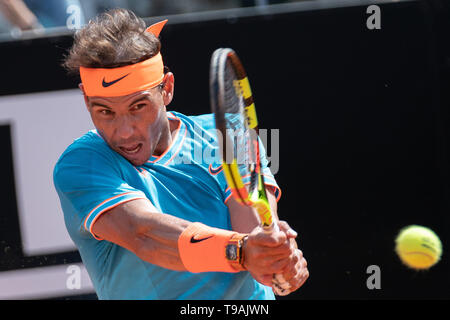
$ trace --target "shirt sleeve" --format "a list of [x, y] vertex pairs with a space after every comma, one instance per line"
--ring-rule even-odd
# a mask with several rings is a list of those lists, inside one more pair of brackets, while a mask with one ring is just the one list
[[123, 203], [136, 199], [147, 199], [146, 195], [141, 191], [130, 186], [122, 179], [119, 171], [117, 168], [118, 164], [113, 162], [108, 156], [97, 151], [85, 148], [87, 149], [75, 149], [65, 154], [58, 162], [55, 167], [53, 177], [56, 190], [59, 196], [67, 227], [74, 231], [83, 233], [88, 232], [97, 240], [103, 240], [92, 233], [92, 228], [95, 222], [102, 214], [115, 207]]

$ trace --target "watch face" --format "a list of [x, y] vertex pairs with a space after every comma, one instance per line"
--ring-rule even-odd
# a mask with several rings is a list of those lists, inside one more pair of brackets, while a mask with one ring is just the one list
[[233, 244], [230, 244], [226, 246], [226, 258], [229, 260], [237, 260], [237, 246]]

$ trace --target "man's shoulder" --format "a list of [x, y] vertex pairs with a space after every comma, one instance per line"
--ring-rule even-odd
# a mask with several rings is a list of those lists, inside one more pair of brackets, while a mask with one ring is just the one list
[[73, 182], [78, 182], [88, 174], [90, 180], [94, 175], [99, 174], [103, 175], [108, 174], [118, 176], [123, 168], [118, 155], [111, 149], [103, 139], [95, 130], [92, 130], [76, 139], [69, 145], [61, 155], [54, 166], [53, 171], [53, 178], [54, 184], [57, 189], [63, 189], [68, 186], [72, 186]]
[[58, 160], [56, 166], [62, 162], [69, 157], [72, 159], [77, 158], [83, 159], [94, 154], [104, 154], [109, 152], [110, 150], [106, 143], [96, 130], [91, 130], [86, 133], [80, 137], [74, 140], [65, 150], [61, 155]]

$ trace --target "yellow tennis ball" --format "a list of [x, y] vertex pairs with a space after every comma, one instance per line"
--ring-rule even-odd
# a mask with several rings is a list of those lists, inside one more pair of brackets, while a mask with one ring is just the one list
[[442, 252], [442, 245], [438, 236], [430, 229], [422, 226], [414, 225], [405, 227], [401, 230], [396, 239], [396, 247], [395, 249], [402, 262], [411, 268], [420, 270], [423, 269], [427, 269], [436, 264], [440, 259]]

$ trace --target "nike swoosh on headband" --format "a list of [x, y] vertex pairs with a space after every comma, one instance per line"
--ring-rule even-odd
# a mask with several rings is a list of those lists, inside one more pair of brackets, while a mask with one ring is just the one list
[[105, 88], [110, 86], [118, 82], [123, 79], [129, 75], [129, 73], [117, 79], [110, 82], [106, 82], [104, 77], [102, 81], [102, 86], [105, 87]]

